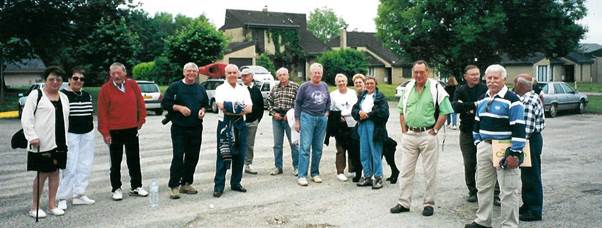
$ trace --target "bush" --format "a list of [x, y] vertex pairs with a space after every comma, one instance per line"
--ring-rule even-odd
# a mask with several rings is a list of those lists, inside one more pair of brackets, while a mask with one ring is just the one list
[[271, 72], [274, 77], [276, 77], [275, 68], [273, 61], [270, 58], [267, 54], [263, 53], [259, 56], [259, 57], [256, 62], [256, 65], [261, 66], [265, 68], [270, 72]]
[[348, 84], [352, 86], [352, 81], [349, 79], [355, 74], [360, 73], [365, 74], [367, 73], [368, 63], [363, 52], [354, 49], [347, 48], [341, 49], [328, 51], [323, 53], [317, 60], [318, 62], [322, 64], [324, 68], [323, 77], [323, 81], [329, 84], [334, 84], [334, 79], [337, 73], [345, 74], [348, 78]]
[[133, 78], [137, 80], [148, 80], [152, 81], [156, 80], [155, 61], [150, 61], [152, 62], [146, 62], [140, 63], [134, 66], [132, 72]]

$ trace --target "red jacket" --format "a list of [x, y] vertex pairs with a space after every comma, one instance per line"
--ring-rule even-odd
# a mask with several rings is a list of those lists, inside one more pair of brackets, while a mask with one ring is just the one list
[[109, 131], [113, 130], [133, 128], [135, 127], [140, 128], [145, 123], [146, 111], [144, 100], [139, 87], [135, 81], [130, 79], [126, 79], [125, 84], [125, 93], [122, 92], [114, 85], [112, 80], [110, 80], [101, 87], [98, 97], [98, 130], [104, 137], [109, 136]]

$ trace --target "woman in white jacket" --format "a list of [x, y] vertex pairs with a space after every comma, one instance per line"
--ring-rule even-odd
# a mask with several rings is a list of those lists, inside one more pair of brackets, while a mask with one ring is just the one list
[[[65, 212], [57, 207], [56, 199], [56, 195], [59, 183], [59, 173], [58, 169], [64, 169], [66, 164], [67, 148], [66, 142], [67, 136], [69, 109], [69, 101], [67, 96], [59, 91], [62, 84], [65, 73], [60, 67], [51, 66], [46, 69], [43, 74], [45, 85], [43, 89], [31, 91], [27, 99], [24, 107], [21, 121], [25, 137], [28, 143], [27, 170], [38, 171], [38, 174], [33, 182], [33, 193], [32, 208], [29, 212], [29, 216], [42, 218], [47, 216], [44, 211], [39, 209], [39, 192], [47, 179], [49, 179], [48, 190], [48, 212], [54, 215], [63, 215]], [[38, 93], [42, 94], [38, 102]]]

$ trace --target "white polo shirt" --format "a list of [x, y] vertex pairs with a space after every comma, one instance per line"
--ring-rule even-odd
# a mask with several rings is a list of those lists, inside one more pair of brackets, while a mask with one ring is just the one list
[[[250, 94], [246, 86], [242, 86], [237, 83], [235, 87], [232, 87], [228, 82], [224, 82], [224, 83], [216, 88], [215, 95], [215, 100], [218, 104], [223, 103], [227, 101], [232, 102], [236, 102], [252, 106], [252, 102]], [[218, 112], [218, 120], [223, 122], [224, 116], [224, 112], [220, 109]]]

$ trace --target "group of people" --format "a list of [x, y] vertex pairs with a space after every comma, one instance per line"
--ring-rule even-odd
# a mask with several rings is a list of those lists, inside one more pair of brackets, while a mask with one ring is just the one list
[[[421, 156], [426, 184], [422, 215], [431, 216], [434, 212], [439, 154], [438, 134], [449, 114], [460, 113], [460, 139], [469, 202], [478, 202], [477, 219], [465, 227], [490, 227], [496, 180], [499, 184], [503, 226], [517, 227], [519, 219], [526, 221], [541, 220], [542, 198], [540, 159], [544, 121], [542, 100], [532, 91], [534, 78], [526, 74], [517, 75], [513, 93], [505, 85], [507, 73], [501, 65], [490, 65], [485, 72], [486, 85], [481, 84], [479, 67], [471, 65], [466, 67], [464, 77], [466, 83], [458, 87], [452, 96], [438, 81], [430, 78], [431, 70], [425, 61], [419, 60], [412, 65], [412, 77], [400, 99], [397, 110], [400, 114], [402, 163], [401, 170], [393, 169], [389, 182], [396, 183], [399, 174], [401, 191], [398, 202], [389, 212], [398, 213], [410, 211], [416, 164]], [[346, 167], [358, 186], [370, 186], [375, 190], [383, 187], [383, 149], [389, 136], [386, 127], [390, 111], [384, 94], [378, 90], [376, 78], [357, 74], [352, 77], [354, 89], [347, 88], [348, 78], [343, 74], [336, 74], [334, 82], [338, 88], [329, 93], [327, 84], [322, 81], [323, 68], [320, 63], [310, 65], [310, 80], [300, 85], [290, 80], [287, 68], [280, 68], [276, 73], [278, 82], [269, 94], [267, 108], [272, 119], [274, 167], [270, 175], [283, 174], [283, 145], [285, 134], [290, 146], [293, 170], [299, 186], [308, 186], [310, 181], [321, 184], [320, 166], [323, 147], [332, 135], [336, 141], [336, 179], [347, 182]], [[48, 212], [54, 215], [63, 215], [69, 199], [74, 205], [95, 203], [84, 194], [94, 155], [94, 144], [92, 97], [82, 89], [85, 77], [82, 69], [74, 69], [69, 79], [69, 88], [59, 91], [65, 72], [57, 67], [49, 67], [44, 73], [45, 88], [29, 93], [21, 122], [29, 144], [28, 169], [40, 173], [34, 180], [31, 216], [46, 217], [45, 212], [38, 207], [40, 186], [49, 178]], [[225, 82], [216, 88], [215, 99], [218, 109], [216, 164], [213, 197], [221, 197], [225, 190], [226, 171], [231, 168], [230, 189], [239, 192], [248, 191], [241, 184], [243, 173], [258, 174], [253, 165], [255, 135], [265, 110], [260, 90], [249, 70], [240, 71], [236, 65], [230, 64], [225, 67]], [[128, 78], [124, 64], [114, 62], [109, 68], [110, 79], [101, 87], [98, 98], [98, 129], [109, 148], [111, 162], [110, 175], [112, 200], [123, 200], [123, 195], [120, 170], [124, 146], [130, 179], [129, 195], [145, 197], [149, 194], [142, 186], [138, 132], [145, 122], [146, 112], [143, 98], [135, 81]], [[173, 150], [168, 187], [170, 199], [179, 199], [181, 194], [198, 194], [192, 185], [202, 142], [203, 120], [209, 103], [206, 91], [198, 82], [199, 68], [192, 62], [183, 66], [183, 78], [171, 84], [166, 91], [161, 104], [171, 122], [171, 135]], [[492, 141], [511, 140], [511, 145], [506, 151], [499, 165], [492, 162]], [[532, 167], [518, 167], [524, 160], [523, 149], [528, 141]], [[518, 193], [522, 190], [523, 205], [519, 207]]]

